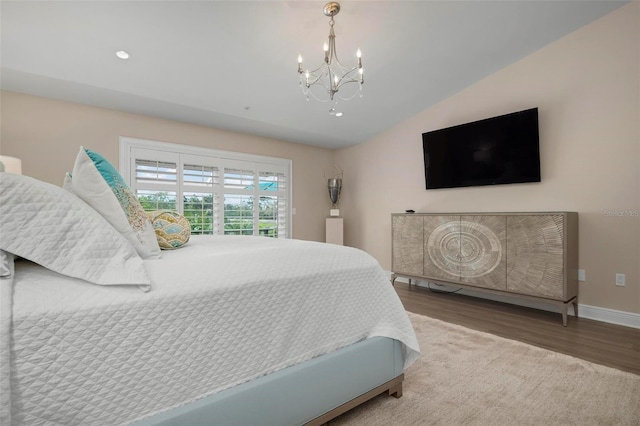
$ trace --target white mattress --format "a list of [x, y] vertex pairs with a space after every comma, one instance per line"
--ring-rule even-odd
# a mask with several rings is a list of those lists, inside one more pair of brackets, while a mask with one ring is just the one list
[[417, 358], [419, 351], [417, 340], [408, 318], [385, 273], [373, 258], [360, 250], [328, 244], [260, 237], [194, 236], [183, 249], [163, 252], [162, 259], [144, 260], [153, 289], [145, 294], [134, 287], [103, 287], [63, 276], [28, 262], [17, 262], [14, 283], [11, 358], [11, 413], [13, 424], [115, 425], [127, 423], [192, 401], [213, 393], [372, 336], [384, 336], [400, 340], [406, 348], [406, 367]]

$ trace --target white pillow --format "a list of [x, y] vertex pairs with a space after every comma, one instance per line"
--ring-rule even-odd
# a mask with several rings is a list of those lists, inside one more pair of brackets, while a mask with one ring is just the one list
[[150, 288], [150, 281], [142, 260], [130, 243], [97, 212], [73, 194], [57, 186], [24, 176], [0, 172], [0, 249], [32, 261], [61, 274], [85, 280], [99, 285], [137, 285], [147, 292]]
[[70, 185], [72, 192], [82, 199], [91, 206], [128, 239], [142, 258], [160, 258], [160, 250], [153, 227], [140, 203], [116, 169], [102, 155], [81, 147], [74, 166]]

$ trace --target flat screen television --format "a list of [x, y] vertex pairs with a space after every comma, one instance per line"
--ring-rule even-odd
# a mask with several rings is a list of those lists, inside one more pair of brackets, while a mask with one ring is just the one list
[[517, 112], [428, 132], [422, 134], [426, 185], [426, 190], [446, 188], [536, 182], [541, 182], [540, 167], [538, 117], [538, 108], [533, 108]]

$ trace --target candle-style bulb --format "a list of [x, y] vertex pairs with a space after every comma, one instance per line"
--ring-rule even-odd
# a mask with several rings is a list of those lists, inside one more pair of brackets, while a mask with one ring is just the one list
[[326, 52], [328, 52], [329, 48], [327, 43], [325, 42], [323, 45], [323, 50]]
[[359, 48], [356, 53], [357, 58], [361, 58], [361, 51]]
[[303, 61], [303, 59], [301, 55], [299, 53], [298, 58], [298, 62], [300, 65]]

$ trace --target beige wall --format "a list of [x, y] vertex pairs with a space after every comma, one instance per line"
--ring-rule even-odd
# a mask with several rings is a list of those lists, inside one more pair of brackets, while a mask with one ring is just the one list
[[[420, 212], [525, 211], [567, 210], [579, 212], [579, 267], [586, 270], [587, 281], [580, 284], [580, 303], [640, 314], [640, 130], [639, 2], [633, 2], [502, 70], [411, 118], [385, 133], [363, 144], [336, 151], [336, 164], [346, 172], [340, 211], [345, 215], [345, 239], [347, 244], [364, 249], [375, 256], [386, 269], [390, 269], [390, 213], [412, 209]], [[532, 107], [539, 107], [542, 183], [425, 191], [421, 133], [428, 131]], [[615, 273], [626, 273], [627, 287], [616, 287]], [[606, 216], [608, 211], [631, 212], [632, 216]]]
[[23, 163], [23, 174], [61, 186], [65, 172], [72, 170], [75, 158], [81, 145], [101, 153], [117, 167], [119, 155], [119, 136], [125, 136], [225, 150], [293, 159], [293, 206], [297, 209], [293, 219], [293, 237], [300, 239], [325, 241], [324, 219], [330, 207], [326, 187], [325, 172], [333, 171], [333, 151], [309, 146], [149, 117], [8, 92], [1, 92], [1, 154], [22, 158]]

